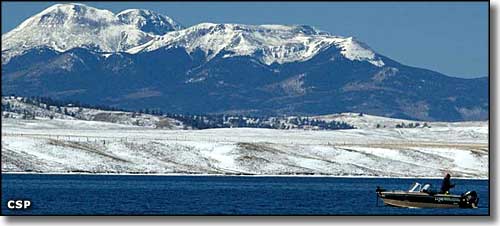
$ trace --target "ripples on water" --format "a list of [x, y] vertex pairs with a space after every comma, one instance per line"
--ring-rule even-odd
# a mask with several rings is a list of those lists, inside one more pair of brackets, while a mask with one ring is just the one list
[[[250, 177], [228, 176], [133, 176], [111, 175], [52, 175], [2, 174], [2, 211], [4, 215], [23, 214], [50, 215], [233, 215], [399, 215], [487, 215], [489, 206], [488, 187], [488, 180], [452, 180], [457, 186], [452, 193], [461, 193], [467, 190], [476, 190], [480, 198], [479, 209], [408, 209], [383, 206], [380, 199], [377, 207], [375, 191], [376, 186], [381, 186], [387, 189], [406, 189], [415, 181], [423, 183], [431, 183], [438, 187], [442, 181], [434, 179], [347, 178], [319, 177]], [[32, 199], [32, 209], [20, 211], [11, 211], [6, 208], [6, 199]]]

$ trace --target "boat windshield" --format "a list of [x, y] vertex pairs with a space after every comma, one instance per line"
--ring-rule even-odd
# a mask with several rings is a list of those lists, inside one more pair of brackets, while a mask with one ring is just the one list
[[427, 184], [429, 183], [425, 184], [424, 183], [424, 187], [423, 185], [420, 191], [423, 192], [427, 192], [431, 191], [431, 184]]
[[416, 182], [410, 187], [409, 192], [419, 192], [421, 190], [421, 186], [422, 186], [420, 183]]

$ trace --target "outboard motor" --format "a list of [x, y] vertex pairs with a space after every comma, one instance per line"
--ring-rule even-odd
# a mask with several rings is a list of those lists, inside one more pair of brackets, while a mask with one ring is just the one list
[[479, 199], [477, 193], [474, 191], [467, 191], [461, 195], [460, 207], [463, 208], [477, 208], [478, 206]]

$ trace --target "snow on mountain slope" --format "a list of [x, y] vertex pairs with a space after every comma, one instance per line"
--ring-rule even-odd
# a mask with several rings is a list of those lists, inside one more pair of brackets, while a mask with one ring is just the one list
[[183, 47], [192, 52], [197, 49], [204, 51], [208, 61], [224, 50], [228, 52], [222, 57], [243, 56], [253, 56], [265, 64], [294, 62], [307, 60], [324, 50], [333, 46], [340, 49], [341, 54], [346, 58], [354, 61], [366, 61], [379, 67], [384, 65], [383, 61], [367, 46], [351, 37], [346, 38], [325, 33], [308, 26], [262, 25], [221, 24], [203, 23], [184, 29], [181, 25], [170, 18], [148, 10], [131, 9], [115, 14], [107, 10], [101, 10], [81, 4], [56, 4], [33, 16], [26, 20], [16, 28], [2, 36], [2, 64], [8, 63], [11, 58], [22, 54], [27, 50], [39, 47], [48, 47], [57, 51], [62, 52], [78, 47], [91, 48], [100, 52], [124, 52], [135, 53], [143, 51], [150, 51], [162, 48]]
[[153, 35], [163, 35], [170, 31], [183, 29], [182, 25], [172, 19], [168, 17], [149, 10], [139, 9], [130, 9], [120, 12], [115, 16], [122, 22], [126, 24], [134, 25], [138, 29], [142, 31], [147, 32]]
[[2, 172], [35, 172], [58, 173], [77, 172], [100, 173], [158, 173], [223, 174], [286, 175], [381, 176], [402, 177], [442, 177], [447, 171], [455, 177], [480, 178], [488, 178], [488, 125], [482, 122], [478, 127], [470, 127], [468, 123], [461, 126], [403, 129], [364, 129], [325, 131], [307, 131], [233, 128], [229, 129], [191, 130], [159, 130], [118, 127], [110, 123], [93, 122], [77, 120], [31, 120], [3, 119], [2, 124]]
[[257, 58], [263, 63], [269, 65], [273, 63], [283, 63], [308, 60], [320, 52], [332, 46], [339, 48], [343, 56], [350, 60], [365, 61], [377, 66], [383, 66], [384, 62], [369, 48], [364, 44], [351, 37], [346, 38], [338, 36], [333, 36], [327, 33], [319, 31], [309, 26], [264, 25], [221, 24], [203, 23], [181, 30], [168, 33], [145, 44], [128, 50], [129, 53], [135, 53], [143, 51], [152, 51], [161, 48], [184, 47], [190, 52], [200, 49], [204, 52], [208, 60], [213, 58], [223, 51], [228, 52], [222, 57], [245, 56], [252, 56]]
[[2, 64], [6, 63], [13, 57], [21, 54], [30, 49], [41, 47], [48, 47], [57, 51], [61, 52], [78, 47], [92, 48], [102, 52], [113, 52], [124, 51], [128, 49], [145, 43], [153, 39], [154, 36], [163, 34], [167, 31], [181, 29], [180, 25], [168, 17], [157, 14], [150, 11], [140, 10], [127, 10], [116, 15], [110, 11], [98, 9], [81, 4], [72, 3], [70, 4], [56, 4], [29, 18], [14, 29], [6, 34], [2, 35]]

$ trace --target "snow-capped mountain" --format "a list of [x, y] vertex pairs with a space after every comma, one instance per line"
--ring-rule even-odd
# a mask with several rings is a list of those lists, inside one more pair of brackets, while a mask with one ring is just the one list
[[170, 18], [147, 10], [126, 10], [116, 14], [80, 4], [57, 4], [29, 18], [12, 31], [2, 35], [2, 93], [24, 96], [45, 96], [130, 109], [159, 108], [166, 112], [177, 113], [224, 113], [258, 115], [320, 115], [344, 112], [361, 112], [381, 116], [432, 121], [483, 120], [488, 118], [488, 78], [464, 79], [450, 77], [434, 71], [407, 66], [377, 53], [366, 45], [352, 37], [344, 37], [327, 33], [305, 25], [256, 25], [203, 23], [185, 28]]
[[3, 63], [7, 63], [10, 58], [22, 54], [28, 49], [39, 47], [48, 47], [59, 52], [63, 52], [76, 47], [94, 48], [96, 52], [125, 52], [134, 54], [138, 52], [151, 51], [162, 48], [184, 47], [191, 53], [198, 49], [204, 51], [207, 62], [222, 51], [228, 52], [222, 57], [243, 56], [253, 56], [263, 63], [269, 65], [273, 63], [284, 63], [309, 60], [321, 51], [333, 46], [340, 49], [343, 56], [350, 60], [367, 61], [377, 66], [384, 66], [383, 61], [367, 46], [351, 37], [343, 37], [331, 35], [317, 30], [309, 26], [263, 25], [221, 24], [203, 23], [184, 29], [179, 23], [168, 17], [149, 10], [131, 9], [115, 14], [107, 10], [101, 10], [81, 4], [57, 4], [28, 19], [12, 31], [2, 36], [3, 45], [2, 49]]
[[149, 10], [139, 9], [130, 9], [120, 12], [115, 16], [122, 22], [126, 24], [133, 25], [138, 29], [144, 32], [149, 33], [153, 35], [163, 35], [168, 32], [183, 29], [183, 26], [169, 17], [165, 16]]
[[71, 3], [73, 4], [56, 4], [29, 18], [22, 23], [16, 28], [2, 36], [2, 64], [6, 63], [13, 57], [21, 55], [27, 51], [34, 48], [47, 47], [59, 52], [64, 52], [70, 49], [80, 47], [92, 49], [98, 52], [121, 52], [131, 48], [145, 43], [151, 40], [157, 35], [161, 35], [169, 31], [181, 29], [180, 25], [170, 18], [147, 10], [140, 10], [136, 9], [124, 11], [115, 15], [115, 14], [107, 10], [98, 9], [81, 4]]
[[333, 46], [340, 49], [343, 56], [350, 60], [367, 61], [376, 66], [383, 66], [384, 63], [370, 48], [351, 37], [346, 38], [338, 36], [334, 36], [324, 32], [319, 31], [309, 26], [262, 25], [258, 26], [252, 25], [203, 23], [185, 29], [169, 33], [145, 44], [131, 49], [126, 52], [131, 53], [136, 53], [142, 51], [152, 51], [161, 48], [183, 47], [191, 53], [199, 49], [203, 51], [208, 60], [213, 58], [223, 51], [226, 52], [222, 57], [226, 58], [236, 56], [253, 56], [263, 63], [269, 65], [273, 63], [278, 63], [280, 64], [292, 62], [309, 60], [323, 50]]

